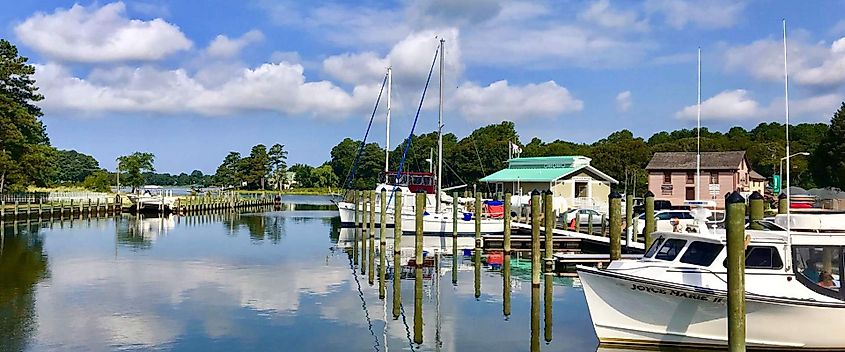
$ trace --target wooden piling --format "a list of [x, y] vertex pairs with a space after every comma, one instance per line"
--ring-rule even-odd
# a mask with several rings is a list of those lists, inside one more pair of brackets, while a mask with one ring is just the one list
[[530, 352], [539, 352], [540, 350], [539, 338], [540, 332], [540, 286], [539, 285], [532, 285], [531, 292], [531, 303], [530, 338]]
[[511, 193], [505, 193], [503, 203], [504, 212], [503, 217], [503, 248], [506, 255], [510, 254], [511, 250], [511, 197], [512, 197]]
[[762, 226], [759, 221], [763, 220], [764, 212], [764, 204], [763, 197], [758, 191], [754, 191], [749, 197], [749, 214], [750, 228], [756, 230], [763, 230]]
[[575, 212], [575, 223], [574, 225], [575, 227], [575, 232], [580, 233], [581, 233], [581, 221], [580, 210]]
[[656, 231], [656, 227], [654, 211], [654, 193], [649, 190], [645, 194], [645, 213], [644, 217], [645, 221], [644, 233], [645, 241], [645, 248], [647, 248], [651, 245], [652, 239], [652, 233]]
[[778, 197], [778, 214], [787, 214], [789, 205], [789, 200], [788, 202], [787, 196], [785, 192], [782, 192]]
[[[398, 254], [401, 253], [402, 225], [402, 218], [403, 220], [402, 212], [403, 204], [402, 206], [403, 197], [402, 190], [397, 188], [393, 193], [394, 211], [394, 254]], [[394, 270], [398, 270], [398, 267], [394, 267]]]
[[610, 229], [610, 237], [609, 241], [610, 251], [610, 260], [618, 260], [621, 256], [621, 200], [622, 196], [614, 191], [609, 195]]
[[418, 191], [415, 196], [415, 258], [417, 267], [421, 267], [423, 263], [423, 239], [424, 231], [423, 222], [426, 200], [426, 193], [423, 191]]
[[368, 237], [369, 241], [368, 246], [369, 250], [368, 255], [368, 262], [370, 270], [368, 274], [368, 282], [371, 287], [374, 283], [375, 263], [374, 261], [375, 257], [375, 207], [375, 191], [373, 190], [367, 192], [369, 196], [369, 222]]
[[481, 201], [482, 199], [481, 192], [475, 192], [475, 206], [474, 213], [475, 223], [474, 221], [475, 229], [475, 248], [481, 247], [481, 221], [483, 212], [481, 206], [482, 202]]
[[593, 232], [594, 229], [593, 226], [593, 214], [592, 212], [588, 214], [588, 226], [587, 233], [591, 235], [595, 234]]
[[745, 258], [745, 199], [737, 192], [733, 192], [726, 200], [726, 235], [727, 239], [728, 303], [728, 343], [730, 351], [745, 351], [745, 335], [746, 331], [745, 314], [745, 290], [744, 286]]
[[385, 283], [385, 279], [386, 261], [385, 257], [386, 245], [386, 239], [387, 205], [386, 190], [382, 188], [380, 195], [380, 219], [379, 242], [379, 298], [384, 299], [386, 294]]
[[552, 191], [548, 191], [543, 194], [544, 199], [543, 204], [544, 218], [544, 244], [545, 272], [554, 272], [554, 267], [555, 261], [553, 255], [554, 231], [553, 195]]
[[458, 192], [456, 191], [452, 193], [452, 227], [453, 225], [452, 233], [452, 237], [456, 239], [458, 236]]
[[423, 291], [423, 276], [421, 263], [418, 263], [415, 269], [414, 309], [413, 324], [413, 340], [415, 344], [423, 344], [423, 313], [422, 309]]
[[531, 221], [532, 243], [532, 264], [531, 268], [532, 278], [532, 285], [538, 287], [540, 284], [540, 275], [541, 271], [540, 264], [540, 242], [539, 238], [540, 230], [540, 205], [541, 200], [539, 191], [535, 189], [531, 194]]
[[606, 214], [601, 214], [601, 227], [600, 232], [601, 230], [601, 236], [605, 236], [609, 235], [607, 232], [607, 221]]

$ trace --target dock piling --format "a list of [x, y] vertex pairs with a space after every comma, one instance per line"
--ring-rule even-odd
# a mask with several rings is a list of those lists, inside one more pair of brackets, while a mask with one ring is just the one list
[[764, 210], [764, 204], [763, 197], [758, 191], [754, 191], [749, 197], [749, 203], [750, 207], [749, 212], [749, 216], [750, 228], [756, 230], [762, 230], [762, 226], [759, 221], [763, 220]]
[[652, 237], [652, 233], [656, 231], [656, 227], [654, 211], [654, 193], [649, 190], [645, 194], [645, 213], [644, 217], [645, 221], [644, 233], [645, 241], [645, 248], [648, 248], [651, 244]]
[[452, 193], [452, 227], [453, 225], [452, 232], [452, 237], [456, 239], [458, 235], [458, 192], [456, 191]]
[[481, 226], [482, 212], [481, 203], [482, 205], [481, 198], [482, 200], [481, 192], [475, 192], [475, 212], [474, 216], [475, 220], [474, 225], [475, 223], [475, 248], [481, 247]]
[[[626, 238], [631, 242], [637, 242], [636, 231], [633, 231], [632, 223], [633, 213], [633, 202], [634, 198], [633, 194], [625, 194], [625, 218]], [[627, 243], [629, 247], [631, 243]]]
[[622, 196], [614, 190], [609, 196], [610, 226], [610, 259], [611, 261], [620, 259], [621, 255], [621, 200]]
[[424, 191], [418, 191], [415, 196], [415, 256], [416, 266], [421, 267], [423, 263], [423, 236], [424, 234], [423, 219], [426, 201], [426, 195]]
[[544, 211], [544, 245], [545, 272], [554, 272], [554, 265], [555, 263], [553, 255], [554, 235], [553, 231], [554, 229], [553, 194], [550, 190], [544, 193], [543, 209]]
[[375, 191], [373, 190], [367, 192], [369, 196], [369, 222], [368, 237], [369, 241], [368, 246], [369, 250], [368, 255], [368, 265], [370, 269], [368, 276], [368, 282], [371, 287], [374, 283], [375, 264], [374, 260], [375, 256], [375, 205]]
[[[357, 266], [359, 265], [359, 239], [360, 235], [359, 220], [359, 201], [360, 199], [358, 191], [354, 191], [352, 195], [352, 201], [354, 205], [354, 227], [355, 235], [353, 243], [353, 257], [354, 265]], [[199, 200], [204, 201], [204, 197]]]
[[787, 214], [789, 203], [786, 193], [782, 192], [778, 197], [778, 214]]
[[387, 210], [386, 205], [387, 201], [386, 194], [386, 190], [382, 188], [380, 195], [380, 220], [379, 243], [379, 298], [384, 299], [386, 295], [385, 282], [385, 269], [386, 262], [385, 258], [386, 244], [386, 214]]
[[737, 192], [733, 192], [726, 200], [726, 221], [728, 288], [728, 343], [730, 351], [745, 351], [745, 335], [746, 331], [745, 314], [745, 291], [744, 287], [745, 255], [745, 199]]
[[532, 243], [532, 252], [531, 250], [532, 260], [531, 270], [532, 276], [532, 286], [539, 286], [540, 282], [540, 274], [541, 270], [540, 265], [540, 243], [539, 239], [540, 229], [540, 208], [541, 200], [539, 191], [535, 189], [531, 194], [531, 221]]
[[511, 251], [511, 197], [512, 197], [511, 193], [505, 193], [503, 203], [504, 212], [503, 217], [503, 249], [505, 255], [509, 255]]

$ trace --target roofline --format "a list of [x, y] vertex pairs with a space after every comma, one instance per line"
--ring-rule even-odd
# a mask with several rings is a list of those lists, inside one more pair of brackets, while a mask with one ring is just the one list
[[564, 174], [557, 178], [551, 181], [556, 181], [572, 174], [583, 169], [586, 169], [598, 175], [608, 181], [612, 184], [618, 184], [619, 182], [613, 178], [590, 165], [584, 165], [574, 169], [568, 173]]

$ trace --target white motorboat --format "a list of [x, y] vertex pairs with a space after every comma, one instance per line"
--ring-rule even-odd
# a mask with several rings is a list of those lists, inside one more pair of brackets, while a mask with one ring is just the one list
[[[601, 343], [620, 344], [652, 344], [709, 347], [719, 347], [727, 345], [727, 297], [726, 240], [724, 232], [710, 233], [655, 232], [654, 242], [641, 260], [615, 260], [605, 270], [579, 266], [578, 273], [582, 283], [596, 333]], [[790, 237], [785, 230], [766, 231], [746, 230], [751, 242], [747, 245], [745, 278], [747, 323], [746, 339], [748, 346], [768, 349], [781, 348], [845, 349], [845, 336], [837, 333], [838, 328], [845, 325], [845, 292], [841, 291], [845, 270], [845, 213], [792, 213]], [[786, 228], [787, 215], [777, 215], [774, 223]], [[790, 322], [800, 322], [786, 329], [782, 327]]]
[[178, 197], [173, 196], [172, 190], [166, 190], [159, 186], [145, 186], [139, 189], [138, 189], [136, 193], [127, 195], [127, 196], [137, 210], [142, 211], [170, 211], [177, 201]]

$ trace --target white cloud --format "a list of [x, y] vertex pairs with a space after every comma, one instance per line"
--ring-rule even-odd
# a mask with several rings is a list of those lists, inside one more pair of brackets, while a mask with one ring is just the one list
[[[839, 86], [845, 83], [845, 37], [836, 40], [829, 46], [823, 43], [808, 43], [806, 37], [800, 33], [788, 42], [788, 62], [790, 83], [812, 86]], [[757, 79], [772, 81], [783, 81], [783, 43], [779, 40], [766, 39], [756, 41], [751, 44], [729, 48], [726, 52], [725, 57], [726, 66], [728, 70], [742, 70], [747, 72]]]
[[135, 60], [147, 61], [160, 59], [175, 52], [191, 48], [192, 42], [188, 40], [178, 27], [159, 18], [148, 21], [126, 18], [125, 6], [121, 1], [96, 8], [95, 6], [87, 7], [76, 4], [68, 10], [58, 9], [51, 14], [37, 13], [15, 27], [15, 33], [22, 42], [42, 54], [58, 60], [90, 63]]
[[370, 103], [378, 87], [358, 85], [349, 93], [327, 81], [306, 81], [302, 65], [284, 63], [264, 64], [254, 68], [243, 68], [217, 84], [202, 82], [183, 69], [163, 70], [151, 67], [122, 67], [94, 70], [85, 78], [74, 77], [68, 70], [58, 64], [36, 65], [36, 78], [46, 99], [40, 103], [47, 110], [67, 110], [91, 113], [113, 112], [192, 113], [207, 115], [224, 115], [247, 111], [273, 111], [286, 114], [314, 116], [320, 118], [343, 118]]
[[355, 54], [351, 53], [342, 54], [329, 57], [323, 61], [323, 72], [334, 78], [347, 83], [356, 83], [364, 81], [370, 82], [379, 81], [384, 74], [386, 69], [389, 65], [388, 60], [372, 52], [364, 52]]
[[630, 108], [632, 104], [632, 95], [630, 91], [626, 90], [627, 91], [620, 92], [615, 98], [617, 110], [621, 112], [627, 112]]
[[[760, 116], [764, 111], [754, 99], [749, 96], [748, 91], [741, 89], [724, 91], [702, 102], [701, 107], [701, 118], [704, 120], [722, 120], [752, 118]], [[692, 105], [684, 108], [675, 114], [678, 118], [696, 119], [697, 114], [697, 105]]]
[[648, 30], [649, 26], [646, 20], [640, 20], [636, 11], [624, 11], [611, 8], [609, 0], [600, 0], [593, 3], [586, 9], [577, 16], [581, 19], [595, 23], [603, 27], [642, 31]]
[[246, 46], [252, 43], [260, 42], [264, 40], [264, 36], [262, 32], [257, 30], [252, 30], [247, 32], [240, 37], [239, 38], [231, 39], [224, 35], [218, 35], [208, 46], [205, 51], [207, 54], [213, 57], [227, 58], [235, 56]]
[[510, 86], [507, 81], [501, 80], [484, 87], [471, 83], [464, 83], [457, 90], [454, 97], [449, 101], [449, 105], [458, 110], [466, 117], [471, 120], [484, 121], [519, 120], [540, 117], [554, 117], [565, 113], [581, 111], [583, 107], [583, 102], [572, 96], [568, 90], [553, 81], [536, 84], [529, 84], [522, 86]]
[[724, 28], [731, 27], [738, 22], [747, 3], [741, 1], [727, 0], [710, 0], [706, 1], [688, 0], [649, 0], [644, 4], [646, 12], [651, 13], [657, 13], [661, 14], [669, 25], [677, 29], [681, 29], [685, 27], [689, 24], [702, 28]]

